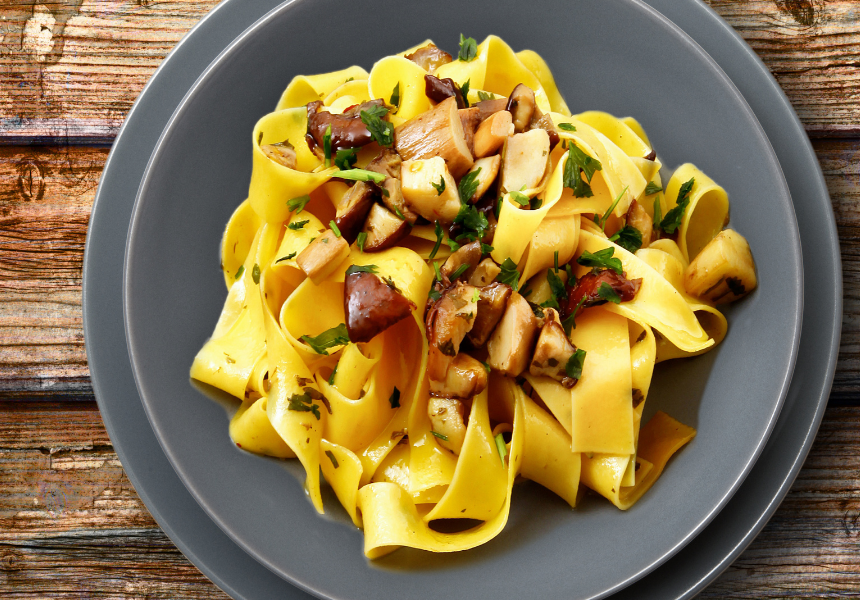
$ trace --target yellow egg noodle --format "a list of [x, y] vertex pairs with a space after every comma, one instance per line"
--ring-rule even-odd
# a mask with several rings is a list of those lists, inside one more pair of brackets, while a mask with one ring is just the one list
[[663, 188], [661, 164], [639, 121], [592, 110], [572, 115], [543, 59], [531, 50], [517, 52], [492, 35], [481, 43], [462, 37], [457, 58], [427, 41], [377, 62], [369, 72], [355, 66], [331, 73], [293, 78], [273, 112], [259, 119], [252, 133], [253, 168], [248, 195], [227, 223], [220, 251], [228, 298], [212, 335], [194, 359], [190, 377], [229, 392], [241, 401], [228, 430], [238, 448], [263, 455], [300, 460], [306, 471], [305, 489], [316, 510], [323, 512], [320, 473], [365, 537], [365, 554], [373, 560], [403, 545], [436, 552], [465, 550], [489, 541], [506, 526], [514, 484], [520, 476], [552, 490], [574, 508], [583, 485], [626, 511], [655, 483], [670, 457], [697, 433], [662, 412], [641, 423], [656, 362], [706, 353], [725, 338], [728, 322], [715, 305], [739, 299], [756, 286], [755, 269], [747, 242], [728, 225], [728, 194], [693, 164], [681, 165]]

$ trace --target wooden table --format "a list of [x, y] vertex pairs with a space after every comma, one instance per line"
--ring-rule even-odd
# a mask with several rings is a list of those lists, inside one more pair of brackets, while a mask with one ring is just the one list
[[[105, 0], [0, 0], [0, 595], [5, 598], [226, 598], [181, 554], [155, 524], [126, 477], [102, 424], [89, 381], [81, 319], [81, 267], [87, 224], [98, 180], [112, 140], [136, 95], [171, 48], [217, 1]], [[765, 61], [791, 99], [815, 147], [828, 184], [840, 232], [845, 283], [845, 310], [841, 351], [830, 404], [816, 442], [802, 472], [774, 518], [743, 556], [701, 596], [705, 598], [825, 598], [860, 597], [860, 202], [860, 2], [847, 0], [712, 0], [711, 5], [740, 32]]]

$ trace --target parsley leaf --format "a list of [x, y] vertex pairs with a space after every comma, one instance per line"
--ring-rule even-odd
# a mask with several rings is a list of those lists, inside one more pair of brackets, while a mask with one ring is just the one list
[[449, 278], [452, 282], [462, 275], [470, 266], [467, 262], [459, 266], [450, 276]]
[[621, 276], [622, 272], [622, 264], [619, 258], [613, 258], [614, 250], [613, 246], [598, 251], [594, 253], [584, 250], [581, 255], [577, 260], [578, 264], [588, 267], [606, 268], [611, 269]]
[[619, 194], [601, 218], [595, 215], [595, 221], [601, 228], [601, 230], [605, 229], [605, 224], [609, 217], [615, 209], [621, 198], [627, 190], [629, 186], [626, 186]]
[[530, 205], [530, 198], [526, 195], [520, 192], [516, 191], [512, 191], [508, 193], [511, 199], [520, 205], [526, 207]]
[[651, 180], [646, 186], [645, 191], [645, 195], [652, 195], [663, 191], [661, 187]]
[[308, 220], [303, 220], [305, 221], [301, 221], [293, 222], [288, 225], [288, 229], [293, 230], [299, 230], [303, 228], [305, 224], [306, 224], [310, 221]]
[[504, 439], [503, 434], [499, 433], [494, 437], [496, 447], [501, 459], [503, 464], [505, 463], [505, 459], [507, 455], [507, 448]]
[[654, 201], [653, 208], [653, 214], [654, 216], [653, 221], [653, 225], [655, 230], [659, 230], [662, 218], [662, 214], [659, 195]]
[[490, 245], [486, 244], [482, 242], [480, 246], [481, 248], [482, 255], [487, 255], [492, 253], [494, 249], [494, 247]]
[[[565, 164], [563, 175], [564, 186], [573, 190], [575, 197], [592, 197], [593, 193], [589, 184], [595, 171], [603, 170], [600, 161], [587, 155], [575, 145], [571, 143], [569, 146], [569, 154]], [[580, 174], [584, 174], [585, 180]]]
[[252, 278], [255, 284], [259, 284], [260, 280], [261, 272], [259, 265], [255, 263], [252, 270]]
[[362, 253], [364, 252], [364, 247], [366, 242], [367, 236], [366, 232], [363, 231], [358, 233], [356, 241], [356, 244]]
[[352, 168], [357, 161], [357, 155], [361, 148], [348, 148], [346, 149], [340, 149], [336, 151], [334, 162], [335, 166], [342, 170], [348, 170]]
[[460, 37], [458, 59], [465, 62], [470, 62], [476, 58], [477, 54], [477, 44], [475, 39], [470, 37], [466, 39], [461, 32]]
[[609, 284], [605, 282], [602, 282], [597, 291], [598, 297], [604, 300], [617, 304], [620, 304], [621, 298]]
[[310, 201], [310, 195], [306, 195], [300, 197], [294, 198], [288, 201], [287, 204], [289, 211], [293, 211], [297, 213], [297, 214], [301, 212]]
[[477, 177], [481, 171], [481, 166], [477, 170], [471, 171], [462, 178], [458, 186], [458, 192], [460, 197], [461, 203], [468, 204], [476, 192], [478, 187]]
[[[564, 283], [556, 272], [551, 269], [548, 269], [547, 274], [547, 281], [555, 300], [563, 300], [567, 298], [567, 292]], [[554, 308], [558, 308], [557, 304]]]
[[449, 239], [445, 240], [446, 244], [448, 245], [452, 252], [455, 252], [460, 248], [460, 244], [456, 242], [456, 241], [449, 238]]
[[633, 253], [642, 247], [642, 233], [637, 229], [629, 225], [625, 225], [622, 229], [615, 233], [609, 240], [616, 243], [629, 252]]
[[276, 264], [283, 261], [292, 259], [293, 258], [297, 255], [297, 252], [293, 252], [288, 255], [278, 259], [275, 262]]
[[479, 89], [477, 93], [480, 101], [483, 101], [495, 99], [495, 94], [490, 92], [489, 93]]
[[336, 224], [335, 220], [331, 220], [329, 224], [331, 229], [337, 238], [341, 238], [341, 233], [339, 229]]
[[240, 265], [235, 275], [234, 279], [239, 279], [242, 275], [244, 272], [244, 265]]
[[383, 120], [381, 117], [388, 113], [388, 109], [384, 107], [373, 106], [366, 110], [360, 111], [360, 117], [363, 122], [374, 139], [380, 146], [389, 147], [393, 144], [393, 127], [391, 123]]
[[586, 357], [586, 351], [578, 348], [570, 358], [565, 366], [565, 372], [567, 376], [577, 380], [581, 379], [583, 366], [584, 366], [584, 361]]
[[576, 324], [575, 319], [577, 315], [579, 310], [585, 302], [586, 295], [584, 295], [577, 304], [575, 308], [568, 317], [562, 320], [562, 325], [567, 336], [570, 336], [571, 329], [576, 329]]
[[453, 222], [459, 225], [463, 228], [464, 232], [457, 236], [457, 240], [466, 239], [473, 241], [483, 239], [489, 226], [489, 222], [483, 212], [479, 211], [474, 205], [466, 204], [462, 204], [458, 213]]
[[337, 326], [323, 332], [317, 336], [313, 337], [304, 334], [300, 339], [313, 349], [317, 354], [328, 355], [327, 349], [334, 347], [344, 345], [350, 342], [347, 330], [345, 324], [342, 323]]
[[517, 270], [516, 264], [508, 257], [500, 266], [501, 270], [495, 280], [510, 285], [514, 291], [518, 291], [519, 287], [519, 278], [520, 274]]
[[400, 82], [398, 81], [391, 94], [389, 103], [398, 110], [400, 103]]
[[328, 380], [328, 384], [330, 385], [334, 385], [334, 380], [338, 369], [339, 363], [337, 363], [334, 368]]
[[446, 183], [444, 177], [445, 176], [440, 176], [440, 181], [438, 184], [431, 182], [431, 186], [437, 191], [437, 195], [441, 195], [445, 191], [446, 187]]
[[371, 264], [369, 265], [352, 265], [346, 269], [345, 276], [357, 273], [367, 273], [376, 274], [378, 269], [376, 265]]
[[676, 206], [667, 212], [665, 216], [660, 223], [660, 228], [670, 235], [674, 233], [680, 226], [686, 209], [690, 201], [689, 194], [696, 179], [692, 178], [680, 186]]
[[363, 169], [349, 169], [337, 172], [332, 176], [343, 179], [368, 182], [369, 181], [379, 184], [385, 180], [386, 175]]
[[558, 128], [565, 131], [572, 132], [576, 131], [576, 127], [572, 124], [563, 122], [564, 123], [559, 123], [557, 126]]
[[335, 469], [339, 468], [339, 464], [334, 454], [331, 450], [326, 450], [325, 453], [327, 457], [328, 457], [332, 464]]
[[543, 204], [543, 200], [537, 197], [531, 199], [530, 204], [530, 208], [531, 210], [535, 210], [539, 209], [542, 205]]
[[431, 429], [431, 434], [440, 439], [444, 441], [448, 441], [448, 437], [445, 435], [432, 430]]
[[325, 166], [326, 168], [331, 166], [332, 146], [332, 129], [330, 124], [329, 124], [323, 137], [324, 156]]
[[438, 221], [436, 221], [434, 230], [436, 237], [436, 241], [434, 246], [428, 257], [429, 259], [433, 259], [436, 255], [441, 245], [443, 237], [443, 231], [441, 226]]
[[428, 294], [428, 299], [432, 300], [433, 302], [438, 301], [441, 297], [441, 293], [437, 290], [433, 288], [431, 288]]
[[391, 408], [396, 408], [400, 407], [400, 401], [399, 403], [401, 393], [399, 389], [395, 386], [390, 397], [389, 396], [389, 401]]
[[288, 410], [303, 412], [311, 412], [319, 421], [320, 417], [320, 413], [318, 405], [314, 404], [309, 395], [307, 393], [303, 394], [293, 394], [289, 399]]
[[465, 106], [465, 108], [469, 108], [470, 104], [468, 98], [468, 94], [470, 87], [470, 78], [461, 86], [461, 93]]

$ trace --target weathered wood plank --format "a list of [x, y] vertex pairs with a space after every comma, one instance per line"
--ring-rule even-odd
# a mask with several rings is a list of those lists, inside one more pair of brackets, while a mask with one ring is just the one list
[[[187, 562], [152, 521], [118, 464], [93, 403], [16, 403], [0, 403], [0, 591], [5, 598], [34, 600], [38, 598], [225, 598], [221, 593]], [[860, 585], [860, 555], [857, 551], [860, 533], [860, 407], [830, 408], [805, 466], [776, 515], [753, 544], [725, 574], [700, 597], [717, 599], [836, 598], [855, 597]]]
[[[129, 108], [151, 74], [183, 34], [216, 4], [217, 0], [186, 1], [44, 0], [11, 0], [0, 5], [0, 140], [22, 143], [112, 141]], [[752, 0], [709, 0], [710, 5], [741, 33], [764, 60], [787, 93], [811, 135], [860, 135], [860, 70], [860, 23], [853, 0]]]

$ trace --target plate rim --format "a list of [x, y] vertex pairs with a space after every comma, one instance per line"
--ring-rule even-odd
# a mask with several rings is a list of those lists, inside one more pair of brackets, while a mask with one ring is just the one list
[[[85, 255], [84, 278], [85, 300], [85, 307], [84, 324], [88, 339], [92, 339], [93, 332], [91, 334], [90, 319], [88, 315], [90, 312], [90, 302], [87, 301], [86, 291], [87, 287], [87, 281], [89, 281], [88, 266], [90, 263]], [[814, 436], [811, 435], [817, 427], [818, 423], [820, 422], [820, 418], [823, 414], [823, 410], [821, 409], [825, 403], [822, 399], [819, 399], [818, 403], [817, 418], [810, 425], [810, 431], [806, 439], [807, 440]], [[799, 464], [802, 463], [802, 459], [808, 451], [808, 442], [804, 442], [799, 449], [799, 453], [798, 458], [794, 461], [798, 468], [795, 470], [799, 470]], [[218, 9], [225, 4], [223, 4], [208, 13], [201, 22], [192, 29], [186, 37], [187, 38], [193, 34], [204, 21], [206, 21], [215, 14]], [[824, 378], [830, 381], [824, 381], [824, 388], [821, 393], [823, 397], [832, 382], [832, 369], [829, 369], [830, 372], [829, 377]], [[97, 398], [101, 407], [103, 408], [103, 413], [107, 412], [109, 411], [104, 410], [105, 401], [103, 395], [100, 399], [100, 394], [97, 394]], [[87, 245], [87, 254], [89, 254], [93, 246], [91, 244], [93, 238], [88, 234]], [[96, 209], [99, 204], [99, 200], [101, 191], [101, 186], [98, 194], [97, 195], [93, 210], [95, 214]], [[115, 147], [119, 147], [123, 131], [125, 128], [125, 123], [117, 138], [117, 143]], [[110, 162], [114, 155], [114, 151], [112, 151], [111, 156], [105, 166], [105, 173], [107, 173]], [[100, 385], [96, 382], [97, 376], [95, 373], [96, 369], [93, 369], [94, 389]], [[135, 104], [135, 106], [129, 114], [129, 119], [131, 119], [137, 106], [140, 101], [140, 99]], [[162, 65], [162, 67], [174, 56], [178, 53], [175, 52], [170, 55]], [[141, 95], [141, 99], [149, 89], [149, 83]], [[130, 469], [129, 471], [129, 475], [132, 480], [136, 479], [133, 473]], [[830, 362], [831, 367], [835, 365], [834, 361], [835, 357], [831, 357]], [[156, 72], [153, 79], [161, 73], [161, 67]], [[838, 254], [835, 255], [837, 265], [838, 267], [839, 258]], [[841, 302], [841, 298], [838, 298], [837, 306]], [[734, 35], [738, 34], [729, 28], [729, 29]], [[762, 519], [768, 518], [766, 517], [770, 515], [763, 515]], [[168, 534], [170, 534], [169, 528], [165, 528]], [[833, 220], [831, 210], [830, 215], [830, 220]], [[111, 428], [107, 421], [106, 424], [110, 430]], [[181, 542], [176, 545], [185, 546]], [[194, 554], [186, 550], [186, 554]], [[841, 279], [838, 282], [841, 288]], [[818, 173], [820, 179], [820, 167]], [[118, 449], [118, 455], [122, 452]], [[213, 577], [210, 575], [213, 579], [217, 579], [217, 577]], [[717, 17], [720, 23], [723, 22]], [[90, 354], [89, 347], [88, 349], [88, 354]], [[179, 48], [178, 44], [175, 50]], [[791, 476], [791, 472], [789, 472], [789, 476]], [[103, 181], [105, 178], [103, 175]], [[838, 335], [837, 337], [837, 343], [838, 341]], [[108, 421], [107, 417], [105, 420]], [[775, 506], [773, 508], [775, 511]], [[183, 41], [185, 41], [184, 37]]]

